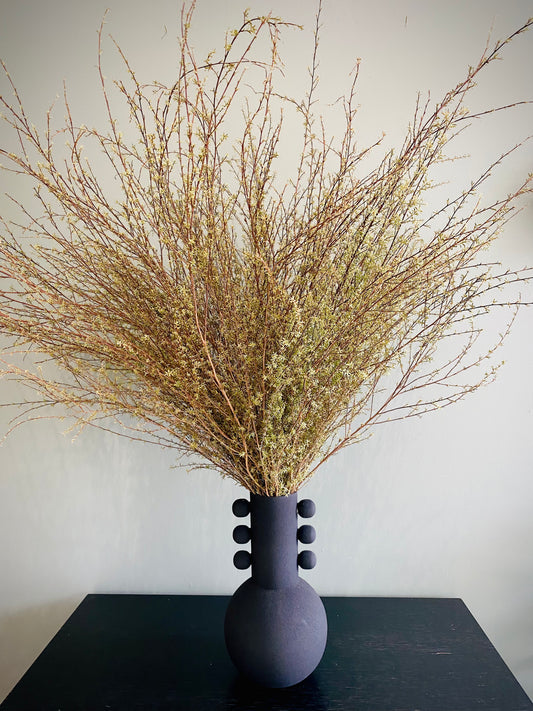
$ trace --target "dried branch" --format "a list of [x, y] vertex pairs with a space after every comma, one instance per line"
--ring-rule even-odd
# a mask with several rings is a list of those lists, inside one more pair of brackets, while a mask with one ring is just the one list
[[[0, 97], [5, 121], [18, 137], [18, 152], [0, 151], [6, 170], [32, 178], [41, 213], [16, 201], [22, 220], [0, 219], [0, 331], [10, 339], [1, 371], [37, 391], [38, 399], [27, 404], [27, 417], [37, 417], [43, 406], [65, 406], [75, 413], [79, 426], [123, 427], [130, 435], [198, 456], [256, 494], [280, 495], [296, 491], [328, 457], [363, 437], [371, 425], [420, 414], [456, 402], [493, 377], [493, 365], [473, 379], [473, 372], [503, 340], [505, 332], [487, 354], [478, 350], [480, 319], [494, 307], [520, 305], [514, 297], [491, 298], [492, 291], [531, 279], [529, 270], [496, 269], [482, 254], [517, 210], [520, 196], [532, 191], [529, 175], [508, 195], [486, 205], [476, 197], [480, 187], [519, 144], [488, 166], [467, 188], [427, 215], [421, 200], [432, 187], [431, 170], [450, 159], [449, 144], [471, 121], [511, 105], [469, 114], [462, 103], [481, 73], [512, 39], [531, 27], [533, 19], [486, 51], [462, 81], [433, 107], [418, 100], [403, 146], [386, 154], [370, 172], [361, 174], [362, 162], [379, 143], [362, 150], [354, 141], [356, 67], [349, 92], [342, 102], [346, 131], [339, 142], [329, 138], [323, 120], [315, 114], [318, 71], [319, 6], [308, 91], [304, 101], [278, 95], [275, 85], [282, 66], [278, 51], [280, 31], [292, 25], [272, 16], [244, 18], [240, 27], [227, 35], [221, 54], [198, 63], [189, 41], [194, 3], [183, 11], [178, 79], [172, 86], [142, 85], [119, 47], [128, 79], [107, 85], [99, 58], [98, 68], [108, 125], [107, 132], [75, 125], [65, 92], [66, 122], [56, 131], [49, 111], [43, 136], [32, 126], [13, 82], [14, 103]], [[292, 181], [280, 185], [275, 172], [285, 113], [292, 110], [303, 118], [302, 148]], [[121, 190], [119, 202], [106, 194], [99, 164], [88, 160], [85, 145], [97, 146]], [[115, 90], [125, 103], [137, 137], [128, 141], [120, 131], [110, 92]], [[46, 356], [26, 369], [13, 363], [17, 351]], [[271, 45], [267, 60], [255, 54], [264, 35]], [[235, 110], [241, 108], [241, 132], [235, 132]], [[441, 344], [446, 343], [445, 358], [436, 359]]]

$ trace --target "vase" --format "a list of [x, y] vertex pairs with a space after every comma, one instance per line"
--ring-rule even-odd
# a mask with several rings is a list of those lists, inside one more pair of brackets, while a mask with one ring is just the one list
[[298, 515], [308, 518], [314, 514], [314, 503], [308, 499], [297, 502], [297, 495], [270, 497], [252, 494], [249, 499], [238, 499], [233, 506], [234, 515], [244, 517], [250, 514], [250, 526], [239, 525], [234, 529], [233, 538], [240, 545], [251, 541], [251, 552], [240, 550], [234, 555], [234, 565], [243, 570], [251, 565], [251, 576], [236, 590], [229, 603], [225, 617], [224, 630], [227, 650], [237, 669], [250, 680], [263, 686], [277, 688], [292, 686], [308, 677], [320, 662], [325, 648], [327, 635], [327, 619], [322, 601], [313, 588], [298, 575], [298, 566], [306, 569], [314, 567], [316, 559], [313, 551], [303, 550], [298, 555], [298, 541], [308, 545], [315, 540], [315, 529], [309, 525], [298, 526]]

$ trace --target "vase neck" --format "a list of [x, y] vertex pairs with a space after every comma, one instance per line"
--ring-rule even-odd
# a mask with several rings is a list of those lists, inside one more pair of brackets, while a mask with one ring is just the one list
[[250, 499], [251, 526], [252, 580], [264, 588], [276, 589], [296, 585], [298, 578], [298, 570], [297, 557], [298, 552], [297, 535], [297, 494], [287, 496], [271, 497], [251, 494]]

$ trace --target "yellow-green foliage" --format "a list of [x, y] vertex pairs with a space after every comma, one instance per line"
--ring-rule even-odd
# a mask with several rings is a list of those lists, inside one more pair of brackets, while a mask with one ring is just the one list
[[[515, 209], [516, 198], [530, 189], [527, 179], [510, 195], [488, 206], [471, 200], [492, 166], [468, 189], [428, 216], [421, 211], [421, 198], [430, 185], [428, 170], [446, 158], [447, 143], [470, 119], [462, 102], [480, 71], [495, 58], [505, 42], [497, 43], [434, 108], [418, 105], [403, 147], [386, 155], [373, 170], [361, 175], [360, 163], [369, 154], [354, 143], [354, 83], [344, 100], [346, 133], [337, 144], [327, 138], [312, 110], [316, 85], [316, 51], [308, 97], [302, 102], [279, 97], [275, 90], [279, 33], [288, 25], [275, 17], [244, 18], [242, 27], [227, 35], [222, 53], [199, 65], [188, 42], [193, 7], [184, 13], [179, 73], [174, 86], [142, 86], [124, 57], [128, 81], [115, 84], [128, 107], [137, 138], [130, 142], [120, 133], [101, 68], [102, 91], [108, 111], [107, 131], [75, 126], [66, 100], [67, 121], [58, 137], [51, 128], [41, 136], [27, 118], [17, 93], [13, 106], [3, 100], [5, 119], [19, 137], [19, 153], [1, 152], [8, 168], [34, 178], [42, 208], [41, 214], [26, 214], [26, 226], [4, 220], [0, 240], [0, 328], [15, 349], [43, 353], [62, 368], [61, 381], [39, 366], [27, 372], [4, 360], [4, 370], [40, 391], [40, 403], [68, 405], [82, 422], [104, 426], [111, 418], [160, 443], [195, 454], [257, 494], [279, 495], [296, 491], [328, 456], [358, 439], [372, 423], [420, 413], [455, 401], [484, 381], [490, 372], [471, 381], [470, 371], [483, 357], [471, 350], [478, 329], [476, 319], [490, 307], [492, 289], [526, 277], [525, 273], [494, 273], [480, 255]], [[296, 111], [303, 120], [301, 157], [292, 180], [280, 187], [274, 177], [282, 125], [278, 106]], [[94, 142], [103, 152], [121, 188], [120, 202], [107, 196], [82, 146]], [[456, 336], [457, 350], [437, 366], [431, 360], [442, 337]], [[267, 60], [261, 62], [252, 52], [263, 35], [271, 41]], [[243, 110], [240, 133], [235, 136], [235, 108]], [[244, 85], [251, 71], [258, 91], [250, 93]], [[426, 399], [417, 393], [430, 385], [436, 387]]]

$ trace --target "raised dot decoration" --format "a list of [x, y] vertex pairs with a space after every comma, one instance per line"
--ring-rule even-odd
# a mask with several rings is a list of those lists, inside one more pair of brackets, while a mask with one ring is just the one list
[[298, 514], [303, 518], [310, 518], [314, 516], [316, 511], [316, 507], [314, 502], [310, 499], [303, 499], [298, 502], [297, 506]]
[[[298, 528], [297, 535], [299, 541], [305, 545], [312, 544], [316, 538], [316, 532], [314, 527], [310, 525], [304, 524]], [[300, 568], [308, 570], [314, 568], [316, 564], [316, 556], [314, 552], [310, 550], [303, 550], [298, 555], [297, 563]], [[314, 516], [316, 512], [316, 507], [314, 502], [310, 499], [303, 499], [297, 503], [297, 511], [299, 516], [303, 518], [310, 518]]]
[[239, 525], [234, 528], [233, 533], [233, 539], [236, 543], [240, 544], [244, 544], [248, 543], [251, 539], [251, 531], [249, 527], [245, 525]]
[[232, 510], [234, 515], [241, 518], [247, 516], [250, 512], [250, 504], [249, 500], [242, 498], [235, 500], [232, 506]]
[[298, 540], [302, 543], [307, 544], [311, 544], [315, 541], [316, 537], [316, 532], [314, 527], [309, 525], [303, 525], [298, 528]]
[[[245, 550], [238, 550], [233, 557], [233, 562], [235, 567], [240, 570], [245, 570], [251, 566], [251, 553]], [[251, 539], [251, 530], [249, 526], [245, 525], [237, 525], [233, 531], [233, 540], [240, 545], [248, 543]], [[234, 501], [232, 507], [232, 511], [235, 516], [239, 518], [243, 518], [250, 514], [250, 501], [244, 498], [241, 498]]]
[[240, 570], [244, 570], [250, 567], [251, 563], [251, 554], [247, 551], [243, 550], [239, 550], [234, 554], [233, 560], [235, 567]]
[[303, 569], [311, 569], [315, 567], [316, 563], [316, 556], [314, 552], [310, 550], [304, 550], [298, 554], [298, 565]]

